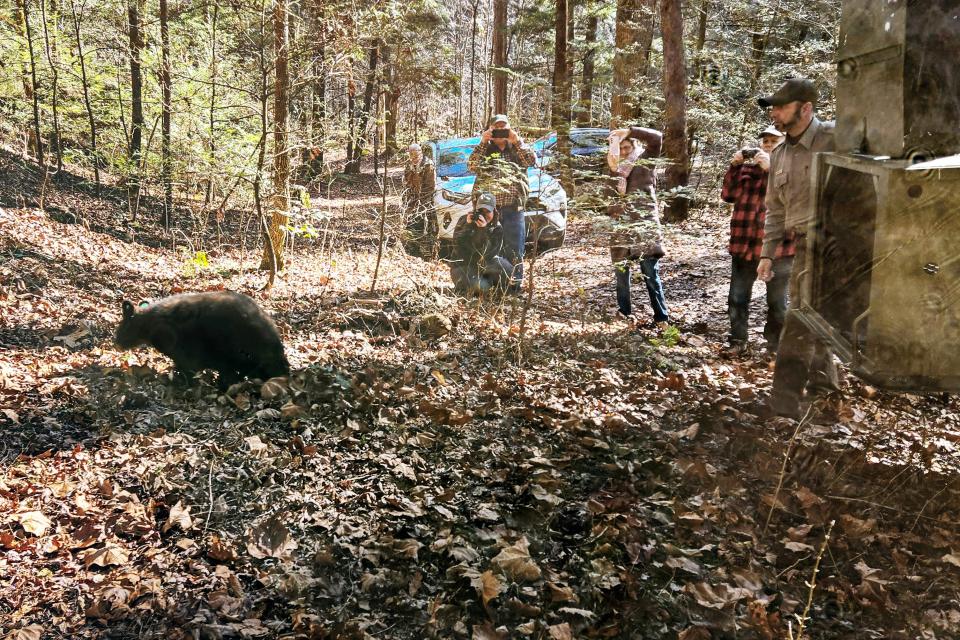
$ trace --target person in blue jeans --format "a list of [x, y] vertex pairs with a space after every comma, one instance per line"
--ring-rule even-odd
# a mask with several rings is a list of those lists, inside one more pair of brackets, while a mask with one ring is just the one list
[[459, 293], [469, 295], [481, 295], [489, 291], [506, 289], [510, 285], [513, 266], [504, 255], [503, 228], [496, 216], [496, 200], [490, 193], [482, 193], [478, 198], [473, 212], [463, 217], [458, 221], [453, 234], [456, 251], [455, 257], [450, 266], [454, 288]]
[[489, 126], [481, 135], [480, 143], [476, 146], [468, 160], [468, 166], [476, 175], [473, 194], [490, 193], [496, 200], [496, 210], [502, 230], [504, 249], [503, 255], [512, 265], [512, 277], [509, 289], [515, 291], [519, 289], [522, 281], [524, 252], [526, 237], [524, 209], [529, 189], [527, 178], [527, 168], [533, 166], [535, 161], [534, 152], [510, 126], [508, 118], [504, 115], [499, 114], [492, 117]]
[[[739, 356], [747, 350], [748, 338], [749, 308], [763, 245], [765, 220], [767, 211], [765, 203], [769, 177], [770, 155], [783, 141], [783, 134], [771, 125], [759, 134], [759, 148], [745, 148], [735, 154], [724, 177], [721, 196], [724, 201], [733, 204], [730, 222], [729, 252], [732, 260], [731, 277], [728, 299], [728, 313], [730, 321], [729, 345], [725, 351], [726, 355]], [[791, 233], [785, 235], [774, 256], [774, 278], [766, 283], [767, 319], [763, 331], [769, 353], [773, 354], [777, 352], [787, 310], [787, 294], [796, 247]]]
[[[671, 322], [659, 270], [659, 261], [664, 255], [658, 205], [655, 192], [655, 178], [650, 159], [661, 156], [662, 132], [640, 127], [631, 127], [611, 132], [608, 156], [608, 163], [611, 173], [611, 201], [606, 211], [613, 220], [613, 231], [610, 250], [615, 269], [617, 303], [620, 314], [632, 316], [631, 287], [631, 266], [638, 261], [653, 312], [654, 324], [663, 329]], [[637, 141], [643, 144], [642, 148], [637, 145]]]

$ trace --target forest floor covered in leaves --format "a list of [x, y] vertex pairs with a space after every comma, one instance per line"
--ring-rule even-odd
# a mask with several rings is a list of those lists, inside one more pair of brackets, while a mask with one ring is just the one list
[[[0, 219], [0, 637], [27, 640], [54, 638], [526, 638], [775, 639], [797, 636], [797, 616], [808, 610], [805, 633], [812, 638], [955, 638], [960, 632], [960, 513], [957, 399], [884, 393], [847, 375], [841, 395], [819, 401], [804, 421], [764, 421], [755, 410], [769, 386], [771, 365], [760, 349], [738, 360], [722, 357], [728, 268], [724, 210], [698, 210], [688, 223], [669, 227], [663, 281], [676, 328], [663, 332], [616, 318], [612, 275], [604, 240], [585, 219], [572, 218], [565, 247], [536, 261], [533, 298], [521, 331], [526, 296], [466, 300], [454, 296], [445, 266], [410, 257], [391, 239], [371, 294], [376, 257], [377, 185], [370, 176], [339, 180], [311, 205], [332, 215], [319, 238], [297, 240], [274, 290], [263, 295], [256, 232], [229, 220], [193, 247], [147, 223], [135, 234], [116, 232], [125, 214], [122, 199], [98, 198], [65, 182], [51, 187], [42, 203], [13, 194], [31, 184], [31, 168], [4, 157]], [[250, 294], [277, 319], [292, 366], [292, 376], [219, 394], [209, 375], [189, 390], [170, 383], [168, 360], [152, 350], [120, 351], [112, 341], [122, 302], [221, 287]], [[753, 327], [762, 326], [759, 286]], [[397, 238], [400, 221], [388, 220], [388, 236]], [[202, 247], [209, 263], [193, 259]], [[816, 588], [808, 584], [819, 561]]]

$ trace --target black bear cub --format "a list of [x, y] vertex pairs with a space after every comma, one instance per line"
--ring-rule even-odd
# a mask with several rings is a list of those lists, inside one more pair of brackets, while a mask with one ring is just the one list
[[218, 291], [175, 295], [138, 308], [125, 299], [122, 304], [123, 318], [116, 332], [116, 345], [125, 349], [141, 346], [151, 346], [173, 360], [175, 368], [189, 384], [196, 372], [206, 369], [216, 370], [219, 375], [218, 383], [221, 390], [245, 377], [265, 379], [288, 374], [289, 366], [277, 328], [271, 319], [251, 298], [235, 292]]

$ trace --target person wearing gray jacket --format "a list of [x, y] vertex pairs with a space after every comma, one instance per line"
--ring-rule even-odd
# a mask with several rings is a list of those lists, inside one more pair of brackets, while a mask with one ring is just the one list
[[775, 414], [795, 418], [799, 417], [800, 404], [805, 388], [810, 392], [839, 390], [838, 375], [832, 351], [813, 336], [795, 313], [800, 301], [799, 274], [803, 271], [808, 242], [806, 234], [815, 214], [811, 200], [811, 171], [815, 154], [834, 150], [833, 123], [820, 121], [814, 114], [819, 93], [811, 80], [795, 78], [786, 81], [773, 95], [757, 99], [760, 106], [769, 109], [771, 118], [778, 129], [786, 133], [786, 141], [772, 152], [766, 203], [767, 210], [763, 246], [757, 272], [759, 279], [768, 282], [773, 279], [773, 263], [777, 249], [788, 231], [794, 233], [797, 249], [789, 285], [789, 307], [780, 340], [768, 408]]

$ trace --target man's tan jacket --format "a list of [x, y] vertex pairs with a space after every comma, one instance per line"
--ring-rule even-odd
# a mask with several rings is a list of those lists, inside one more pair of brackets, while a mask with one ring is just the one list
[[834, 122], [822, 122], [815, 117], [795, 145], [787, 141], [780, 145], [772, 152], [768, 188], [765, 201], [767, 208], [763, 245], [761, 256], [773, 259], [786, 231], [795, 230], [805, 234], [807, 226], [814, 216], [813, 205], [811, 201], [811, 172], [815, 153], [834, 151]]

